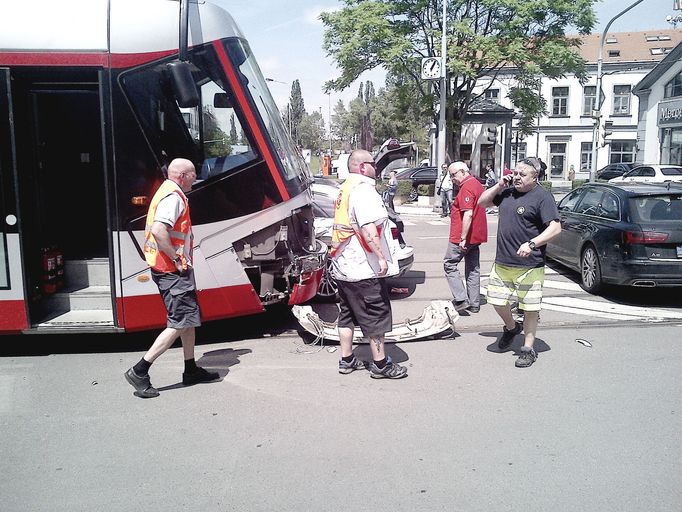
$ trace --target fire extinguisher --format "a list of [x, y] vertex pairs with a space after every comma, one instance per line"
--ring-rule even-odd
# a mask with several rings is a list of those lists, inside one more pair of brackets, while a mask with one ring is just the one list
[[65, 282], [64, 263], [63, 253], [61, 249], [57, 246], [52, 246], [52, 252], [55, 258], [56, 280], [56, 286], [57, 290], [61, 290], [64, 286]]
[[56, 292], [56, 283], [57, 279], [56, 264], [56, 259], [54, 254], [48, 246], [41, 249], [42, 255], [41, 261], [42, 275], [42, 290], [44, 294], [48, 295]]

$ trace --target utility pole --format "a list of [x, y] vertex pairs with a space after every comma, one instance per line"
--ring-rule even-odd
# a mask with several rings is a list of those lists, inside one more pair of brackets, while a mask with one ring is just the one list
[[436, 167], [440, 176], [440, 169], [442, 164], [446, 163], [446, 119], [447, 85], [448, 81], [447, 76], [447, 35], [446, 28], [447, 0], [443, 0], [442, 21], [442, 31], [441, 52], [442, 66], [441, 64], [442, 73], [440, 83], [440, 106], [439, 119]]
[[602, 34], [600, 41], [597, 63], [597, 79], [595, 105], [592, 115], [594, 121], [592, 147], [592, 158], [590, 174], [590, 181], [592, 182], [596, 180], [597, 161], [599, 140], [599, 134], [601, 123], [602, 89], [602, 73], [603, 47], [607, 33], [612, 23], [617, 19], [644, 0], [637, 0], [610, 20]]

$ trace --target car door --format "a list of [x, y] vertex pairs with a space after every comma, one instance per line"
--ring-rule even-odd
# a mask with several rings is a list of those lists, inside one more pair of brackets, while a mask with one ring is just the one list
[[589, 238], [597, 250], [603, 278], [622, 274], [623, 251], [622, 246], [622, 208], [620, 198], [614, 193], [607, 190], [603, 194], [598, 205], [596, 215], [593, 221], [593, 229]]
[[562, 229], [566, 229], [568, 234], [567, 241], [567, 252], [566, 259], [569, 265], [576, 269], [579, 269], [582, 248], [586, 240], [591, 240], [596, 229], [603, 193], [603, 189], [595, 187], [585, 187], [585, 190], [573, 211], [567, 218], [565, 225], [562, 225]]
[[572, 228], [574, 221], [572, 217], [574, 212], [575, 207], [579, 202], [586, 187], [582, 187], [571, 192], [562, 199], [558, 205], [560, 222], [562, 227], [561, 233], [547, 244], [547, 255], [551, 258], [565, 263], [570, 259], [569, 255], [575, 234]]

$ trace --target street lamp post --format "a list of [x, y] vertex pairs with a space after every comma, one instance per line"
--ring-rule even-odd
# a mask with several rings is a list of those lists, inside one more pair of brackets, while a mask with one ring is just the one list
[[[288, 128], [288, 132], [290, 139], [292, 136], [292, 131], [291, 110], [291, 106], [289, 101], [287, 104], [287, 110]], [[264, 79], [268, 82], [272, 82], [286, 85], [290, 85], [286, 82], [277, 80], [270, 78], [266, 78]]]
[[617, 19], [644, 0], [638, 0], [612, 18], [608, 23], [602, 34], [600, 41], [597, 64], [597, 79], [595, 105], [592, 115], [594, 119], [592, 150], [592, 158], [590, 174], [590, 181], [596, 181], [597, 160], [599, 139], [599, 132], [601, 124], [602, 88], [602, 73], [603, 47], [607, 33], [612, 23]]

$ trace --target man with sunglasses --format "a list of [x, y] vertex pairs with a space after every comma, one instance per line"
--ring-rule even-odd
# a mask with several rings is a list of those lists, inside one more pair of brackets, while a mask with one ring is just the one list
[[[490, 276], [487, 291], [487, 302], [493, 305], [504, 323], [503, 333], [498, 342], [498, 349], [506, 350], [511, 344], [515, 336], [523, 331], [525, 335], [519, 358], [515, 363], [517, 367], [530, 367], [538, 356], [533, 347], [541, 305], [545, 263], [545, 245], [561, 231], [557, 206], [552, 194], [537, 183], [541, 165], [538, 158], [528, 158], [518, 162], [513, 173], [505, 176], [494, 186], [483, 193], [479, 200], [479, 205], [485, 208], [495, 204], [499, 208], [496, 258]], [[518, 297], [519, 307], [524, 313], [523, 324], [514, 321], [510, 307], [515, 295]]]
[[392, 330], [392, 311], [386, 283], [384, 277], [398, 274], [398, 264], [389, 244], [390, 230], [387, 211], [375, 187], [376, 168], [371, 154], [364, 150], [354, 150], [349, 157], [348, 165], [350, 174], [341, 187], [336, 205], [332, 238], [331, 259], [331, 272], [337, 281], [340, 300], [338, 324], [341, 352], [338, 371], [343, 374], [366, 368], [365, 363], [355, 356], [352, 349], [354, 326], [358, 325], [370, 343], [373, 359], [369, 366], [370, 376], [374, 378], [400, 379], [407, 376], [407, 368], [394, 363], [384, 352], [384, 335]]

